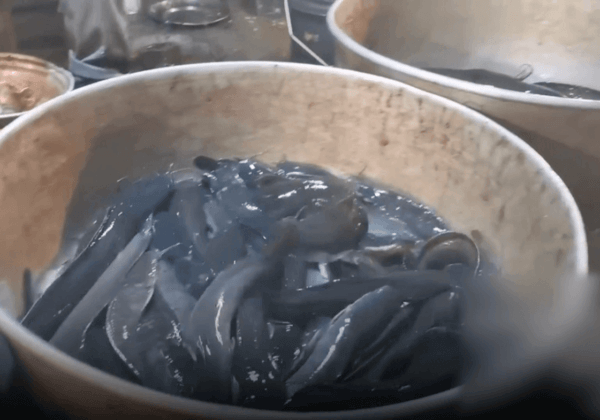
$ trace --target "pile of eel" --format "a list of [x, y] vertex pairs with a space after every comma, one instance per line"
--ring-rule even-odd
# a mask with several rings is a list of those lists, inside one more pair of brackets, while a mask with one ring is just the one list
[[133, 180], [121, 180], [111, 203], [77, 235], [63, 239], [62, 249], [71, 257], [44, 272], [51, 284], [24, 315], [21, 324], [69, 355], [106, 372], [154, 390], [198, 400], [270, 410], [321, 411], [372, 407], [405, 401], [443, 391], [457, 385], [461, 367], [461, 339], [463, 282], [478, 275], [480, 259], [477, 247], [466, 235], [452, 231], [430, 209], [404, 196], [355, 179], [339, 177], [317, 166], [287, 162], [271, 166], [249, 159], [213, 159], [199, 155], [189, 170], [165, 172]]

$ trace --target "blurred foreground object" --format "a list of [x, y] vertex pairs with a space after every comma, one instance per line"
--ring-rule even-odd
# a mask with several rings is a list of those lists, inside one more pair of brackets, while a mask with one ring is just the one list
[[474, 415], [514, 409], [520, 412], [526, 406], [537, 410], [552, 409], [557, 405], [569, 405], [576, 415], [597, 418], [600, 414], [600, 359], [596, 356], [600, 343], [600, 290], [597, 276], [574, 276], [568, 281], [562, 282], [567, 290], [555, 294], [560, 297], [551, 306], [518, 299], [501, 282], [475, 283], [469, 286], [467, 340], [470, 357], [471, 369], [467, 376], [458, 410], [463, 415]]

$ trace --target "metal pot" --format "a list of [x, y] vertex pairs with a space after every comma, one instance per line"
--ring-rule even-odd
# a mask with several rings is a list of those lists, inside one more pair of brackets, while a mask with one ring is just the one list
[[558, 0], [551, 2], [535, 0], [510, 0], [501, 2], [493, 0], [455, 0], [448, 2], [409, 0], [337, 0], [328, 15], [328, 25], [336, 40], [337, 63], [341, 66], [387, 76], [452, 99], [480, 111], [591, 154], [600, 158], [600, 142], [596, 141], [595, 129], [600, 111], [600, 101], [550, 97], [512, 91], [468, 82], [426, 71], [420, 68], [481, 68], [517, 76], [523, 65], [530, 65], [533, 72], [525, 81], [566, 83], [600, 90], [600, 79], [596, 78], [600, 47], [593, 36], [587, 35], [600, 30], [600, 22], [590, 17], [600, 14], [600, 1], [576, 0]]
[[[525, 308], [554, 308], [568, 283], [555, 276], [558, 272], [568, 275], [587, 273], [587, 250], [581, 217], [569, 191], [545, 161], [521, 140], [497, 124], [463, 106], [392, 80], [345, 70], [306, 65], [262, 62], [232, 62], [180, 66], [148, 71], [103, 81], [80, 89], [38, 107], [0, 132], [0, 236], [0, 275], [18, 285], [25, 267], [37, 270], [49, 263], [57, 252], [66, 218], [86, 214], [110, 192], [105, 188], [124, 176], [137, 176], [168, 168], [190, 167], [193, 157], [201, 153], [215, 158], [256, 156], [269, 163], [286, 159], [322, 165], [347, 175], [361, 174], [406, 193], [436, 210], [453, 228], [472, 236], [484, 253], [502, 269], [502, 283]], [[433, 411], [457, 401], [461, 388], [406, 403], [373, 409], [332, 413], [285, 413], [250, 410], [189, 400], [152, 391], [111, 376], [67, 356], [26, 330], [0, 309], [0, 330], [10, 341], [26, 371], [32, 392], [45, 404], [61, 406], [73, 415], [87, 418], [140, 415], [145, 417], [258, 419], [395, 418]], [[538, 353], [544, 342], [528, 337]], [[518, 321], [527, 326], [527, 311]]]
[[44, 60], [34, 57], [20, 54], [6, 53], [0, 53], [0, 129], [31, 109], [49, 100], [72, 90], [74, 86], [74, 79], [71, 73]]
[[568, 0], [543, 1], [535, 0], [454, 0], [445, 2], [429, 0], [337, 0], [328, 13], [328, 26], [335, 39], [336, 66], [389, 77], [466, 105], [497, 121], [526, 141], [547, 160], [572, 191], [582, 212], [591, 242], [590, 263], [595, 270], [600, 270], [600, 204], [595, 187], [600, 181], [600, 143], [597, 136], [600, 131], [600, 101], [549, 97], [511, 91], [455, 79], [427, 71], [421, 68], [450, 68], [457, 69], [480, 68], [515, 76], [528, 64], [533, 71], [525, 82], [551, 81], [600, 89], [600, 80], [597, 76], [600, 46], [593, 35], [599, 31], [600, 0]]

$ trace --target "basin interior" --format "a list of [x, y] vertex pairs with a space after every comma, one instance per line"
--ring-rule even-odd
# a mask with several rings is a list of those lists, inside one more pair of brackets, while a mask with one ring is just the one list
[[[63, 232], [79, 224], [109, 197], [117, 180], [162, 170], [189, 167], [199, 153], [213, 158], [254, 157], [268, 163], [290, 160], [321, 165], [342, 174], [367, 177], [410, 196], [434, 209], [453, 229], [469, 234], [503, 271], [503, 279], [520, 298], [534, 305], [551, 305], [556, 294], [560, 272], [585, 272], [587, 255], [581, 218], [569, 192], [547, 164], [518, 138], [483, 116], [449, 101], [391, 80], [348, 71], [311, 66], [269, 63], [222, 63], [198, 66], [183, 66], [145, 72], [92, 85], [38, 107], [0, 133], [0, 200], [3, 204], [0, 225], [0, 274], [19, 285], [25, 267], [38, 270], [46, 266], [57, 252]], [[14, 326], [1, 325], [28, 367], [38, 386], [56, 401], [67, 400], [84, 410], [106, 410], [107, 405], [147, 412], [150, 406], [170, 411], [177, 400], [164, 399], [89, 370], [63, 358], [40, 341], [37, 346]], [[176, 406], [209, 410], [198, 402], [180, 403]], [[95, 398], [77, 398], [82, 392], [94, 392]]]

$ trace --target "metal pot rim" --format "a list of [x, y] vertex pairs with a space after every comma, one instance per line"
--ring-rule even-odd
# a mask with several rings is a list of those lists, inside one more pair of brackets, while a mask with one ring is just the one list
[[[525, 142], [500, 125], [474, 110], [450, 100], [391, 79], [350, 70], [304, 64], [258, 61], [240, 62], [221, 62], [185, 65], [148, 70], [102, 81], [73, 91], [50, 100], [12, 122], [0, 132], [0, 147], [15, 133], [43, 117], [45, 113], [65, 103], [79, 101], [92, 94], [110, 89], [117, 89], [122, 85], [141, 81], [150, 82], [164, 80], [166, 76], [173, 77], [201, 73], [232, 73], [249, 71], [282, 69], [306, 73], [317, 73], [343, 76], [349, 80], [367, 81], [413, 93], [418, 96], [433, 99], [441, 105], [458, 111], [474, 121], [498, 131], [514, 147], [522, 151], [546, 178], [555, 185], [569, 212], [573, 236], [576, 274], [588, 274], [588, 256], [586, 236], [581, 215], [573, 197], [563, 182], [546, 161]], [[20, 346], [25, 347], [40, 360], [51, 361], [48, 365], [60, 365], [70, 374], [114, 392], [149, 406], [170, 407], [177, 412], [189, 415], [201, 413], [210, 418], [224, 417], [242, 419], [322, 419], [339, 418], [358, 419], [367, 418], [375, 419], [414, 415], [421, 412], [447, 406], [458, 399], [464, 387], [456, 387], [447, 391], [407, 402], [368, 409], [331, 412], [312, 412], [302, 413], [247, 409], [233, 406], [227, 406], [183, 398], [151, 390], [100, 371], [61, 352], [22, 326], [0, 308], [0, 330], [13, 342], [18, 342]]]
[[594, 100], [567, 98], [562, 98], [516, 92], [491, 86], [486, 86], [456, 79], [420, 69], [387, 57], [365, 47], [346, 34], [337, 24], [335, 17], [338, 10], [345, 0], [336, 0], [329, 10], [326, 18], [328, 27], [334, 38], [348, 49], [369, 62], [375, 63], [383, 67], [441, 87], [445, 87], [503, 101], [540, 105], [558, 108], [578, 110], [600, 110], [600, 101]]
[[[75, 82], [74, 76], [68, 71], [48, 61], [32, 56], [21, 54], [0, 52], [0, 60], [6, 57], [13, 57], [19, 60], [34, 60], [46, 66], [50, 72], [67, 82], [66, 89], [57, 96], [61, 96], [73, 90]], [[18, 117], [32, 110], [28, 111], [25, 111], [7, 114], [0, 114], [0, 123], [16, 119]]]

